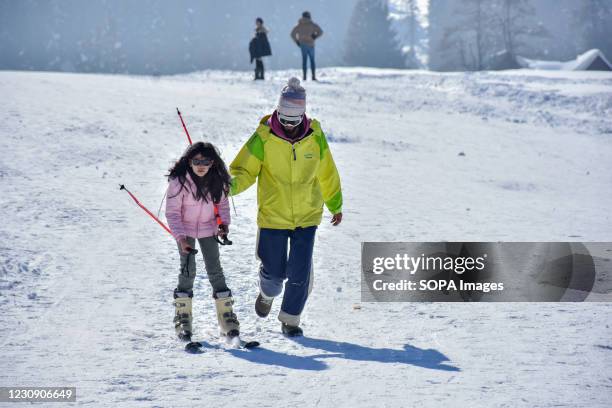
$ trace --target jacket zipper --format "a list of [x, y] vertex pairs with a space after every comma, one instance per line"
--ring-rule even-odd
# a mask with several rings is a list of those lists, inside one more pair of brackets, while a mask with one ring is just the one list
[[[294, 225], [294, 229], [295, 227], [295, 219], [293, 193], [293, 174], [295, 170], [294, 166], [291, 166], [291, 180], [290, 184], [291, 192], [291, 206], [292, 218], [292, 222]], [[292, 150], [294, 163], [295, 165], [296, 159], [295, 145], [293, 142], [292, 145]]]
[[203, 199], [200, 206], [200, 209], [196, 223], [196, 237], [194, 237], [194, 238], [198, 239], [199, 231], [199, 223], [204, 205], [205, 203]]

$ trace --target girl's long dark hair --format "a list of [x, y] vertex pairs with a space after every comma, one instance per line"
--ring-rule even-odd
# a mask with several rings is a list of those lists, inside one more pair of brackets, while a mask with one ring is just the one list
[[[230, 185], [231, 178], [224, 162], [215, 146], [210, 143], [204, 142], [197, 142], [188, 147], [182, 156], [169, 170], [167, 175], [168, 179], [178, 178], [181, 185], [180, 193], [185, 186], [187, 171], [196, 185], [196, 191], [191, 192], [196, 200], [203, 200], [208, 203], [208, 195], [212, 198], [213, 203], [217, 204], [220, 202], [223, 193], [228, 194]], [[203, 157], [212, 159], [213, 163], [204, 177], [198, 177], [193, 171], [190, 163], [192, 158], [200, 153]]]

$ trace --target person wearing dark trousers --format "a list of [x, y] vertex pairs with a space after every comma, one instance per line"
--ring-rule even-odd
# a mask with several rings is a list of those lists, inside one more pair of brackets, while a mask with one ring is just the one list
[[257, 246], [257, 255], [261, 262], [260, 275], [261, 292], [268, 296], [268, 300], [279, 295], [283, 289], [283, 282], [287, 280], [281, 306], [281, 319], [296, 321], [291, 316], [300, 316], [312, 287], [312, 257], [317, 225], [308, 227], [298, 227], [293, 230], [264, 228], [260, 228]]
[[315, 63], [315, 40], [319, 38], [323, 33], [321, 27], [312, 21], [310, 12], [304, 11], [296, 26], [292, 30], [290, 35], [293, 41], [300, 47], [302, 55], [302, 60], [303, 80], [307, 80], [307, 60], [310, 59], [310, 64], [312, 76], [312, 80], [316, 80]]
[[264, 80], [264, 65], [262, 59], [263, 57], [272, 55], [270, 45], [267, 36], [268, 30], [263, 24], [263, 19], [258, 17], [256, 21], [255, 35], [249, 44], [249, 48], [251, 63], [255, 60], [256, 65], [255, 68], [255, 80]]
[[286, 86], [282, 89], [277, 108], [270, 114], [263, 117], [255, 131], [240, 151], [230, 166], [231, 182], [231, 195], [240, 194], [256, 182], [258, 207], [257, 222], [259, 229], [256, 247], [256, 252], [261, 263], [259, 271], [260, 292], [255, 302], [256, 315], [263, 318], [269, 316], [274, 298], [284, 293], [278, 316], [282, 332], [290, 337], [304, 334], [300, 326], [300, 318], [313, 285], [313, 250], [317, 228], [322, 219], [324, 204], [332, 215], [330, 222], [335, 226], [341, 224], [343, 201], [339, 175], [326, 138], [319, 121], [306, 115], [306, 93], [298, 78], [290, 78]]

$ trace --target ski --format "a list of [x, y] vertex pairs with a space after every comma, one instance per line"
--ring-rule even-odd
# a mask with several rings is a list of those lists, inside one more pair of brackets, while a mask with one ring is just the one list
[[[192, 341], [185, 345], [185, 351], [192, 354], [198, 354], [202, 353], [207, 349], [226, 349], [226, 348], [220, 345], [213, 345], [203, 341]], [[226, 338], [226, 343], [229, 347], [227, 349], [241, 349], [249, 350], [260, 346], [260, 343], [257, 341], [247, 341], [243, 340], [238, 337]]]

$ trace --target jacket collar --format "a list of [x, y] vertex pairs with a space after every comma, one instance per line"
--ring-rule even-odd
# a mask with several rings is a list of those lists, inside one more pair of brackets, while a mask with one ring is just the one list
[[309, 118], [305, 114], [302, 122], [300, 125], [300, 131], [296, 137], [292, 138], [286, 134], [283, 127], [280, 123], [278, 116], [278, 112], [275, 110], [269, 118], [265, 124], [270, 128], [272, 134], [293, 144], [303, 139], [307, 136], [313, 131], [310, 127], [311, 122]]

